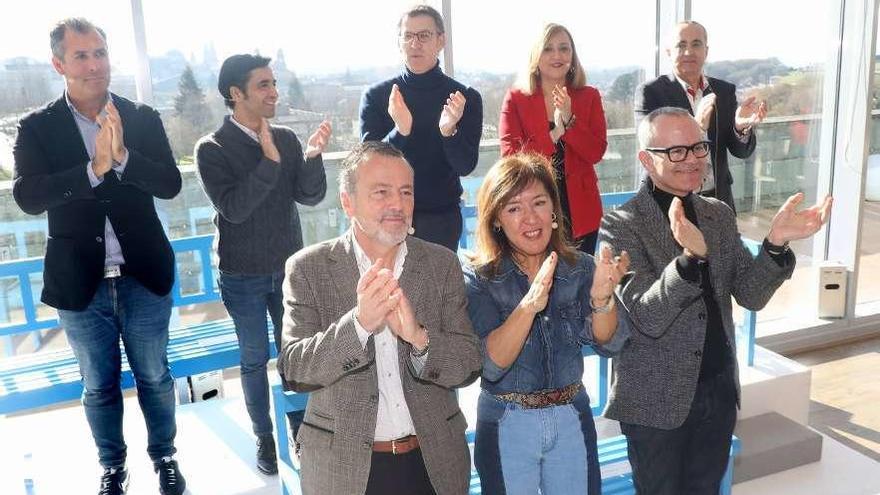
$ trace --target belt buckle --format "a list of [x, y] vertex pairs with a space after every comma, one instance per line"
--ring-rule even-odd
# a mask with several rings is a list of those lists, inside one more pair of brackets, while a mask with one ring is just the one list
[[104, 278], [116, 278], [121, 276], [121, 269], [119, 265], [114, 265], [110, 266], [104, 266]]
[[392, 453], [393, 455], [397, 455], [397, 440], [391, 440]]

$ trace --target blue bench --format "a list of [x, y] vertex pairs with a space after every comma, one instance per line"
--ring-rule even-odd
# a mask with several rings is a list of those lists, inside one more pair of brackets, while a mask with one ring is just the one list
[[[309, 394], [284, 391], [279, 383], [272, 387], [275, 421], [279, 453], [279, 472], [282, 495], [301, 495], [301, 490], [298, 469], [291, 459], [286, 417], [287, 412], [305, 410]], [[631, 472], [626, 464], [627, 460], [627, 447], [626, 438], [621, 435], [598, 440], [599, 466], [614, 473], [603, 473], [602, 493], [608, 495], [627, 495], [635, 493]], [[590, 347], [584, 347], [583, 357], [597, 359], [593, 398], [594, 404], [592, 408], [594, 416], [600, 416], [608, 401], [608, 365], [609, 359], [596, 355]], [[720, 495], [731, 495], [734, 457], [740, 452], [740, 440], [734, 436], [726, 472], [722, 484]], [[471, 470], [469, 495], [481, 495], [480, 480], [476, 470]], [[475, 439], [475, 431], [469, 430], [466, 435], [469, 445], [473, 446]], [[619, 463], [626, 468], [607, 469]]]
[[[70, 347], [58, 351], [34, 353], [0, 358], [0, 414], [8, 414], [76, 399], [82, 395], [82, 385], [77, 363]], [[234, 326], [229, 318], [172, 328], [169, 333], [168, 358], [173, 377], [183, 377], [238, 366], [240, 357]], [[215, 287], [215, 278], [211, 263], [213, 234], [177, 239], [171, 242], [177, 258], [177, 276], [172, 292], [174, 307], [179, 308], [194, 304], [219, 301], [221, 296]], [[38, 333], [60, 326], [56, 317], [39, 318], [36, 299], [38, 291], [32, 289], [32, 277], [41, 280], [43, 265], [42, 257], [0, 263], [0, 277], [16, 277], [21, 288], [24, 321], [0, 326], [0, 335], [6, 340], [8, 356], [13, 335]], [[129, 388], [134, 387], [134, 379], [123, 353], [122, 374], [122, 387]], [[192, 290], [181, 290], [182, 273], [186, 282], [197, 282]], [[42, 338], [33, 337], [34, 342], [39, 342]]]

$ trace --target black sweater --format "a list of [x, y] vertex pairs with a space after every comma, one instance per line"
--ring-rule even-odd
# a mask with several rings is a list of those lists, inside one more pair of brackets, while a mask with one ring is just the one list
[[[733, 369], [733, 349], [724, 332], [720, 310], [711, 281], [709, 266], [711, 262], [711, 255], [708, 262], [700, 262], [681, 254], [676, 260], [676, 267], [681, 277], [689, 282], [701, 284], [702, 296], [707, 311], [706, 324], [706, 336], [702, 353], [699, 381], [703, 381], [714, 377], [724, 371]], [[655, 187], [652, 195], [663, 213], [668, 214], [674, 195]], [[686, 218], [698, 228], [699, 226], [692, 200], [694, 193], [690, 193], [686, 196], [680, 198], [683, 203]], [[793, 256], [790, 251], [780, 254], [770, 253], [771, 258], [780, 266], [793, 262]], [[768, 245], [766, 240], [763, 249], [767, 249]]]
[[275, 144], [281, 156], [281, 164], [275, 163], [264, 156], [260, 144], [242, 131], [227, 116], [220, 128], [212, 134], [204, 137], [196, 145], [196, 158], [199, 175], [205, 190], [217, 213], [214, 220], [219, 236], [218, 244], [219, 268], [224, 272], [240, 274], [267, 274], [282, 271], [287, 258], [303, 246], [296, 203], [312, 206], [320, 202], [325, 196], [327, 184], [321, 156], [304, 161], [302, 148], [295, 134], [289, 128], [272, 126], [271, 130]]
[[[462, 190], [458, 177], [468, 175], [476, 167], [479, 156], [479, 145], [482, 129], [482, 101], [480, 95], [475, 89], [465, 86], [444, 74], [438, 64], [430, 72], [416, 75], [407, 69], [399, 76], [372, 86], [363, 94], [360, 109], [359, 133], [363, 141], [382, 140], [390, 143], [400, 150], [414, 169], [415, 177], [415, 210], [423, 212], [438, 212], [458, 209]], [[457, 133], [450, 137], [442, 137], [438, 124], [443, 107], [450, 94], [460, 90], [466, 100], [464, 113], [458, 124]], [[393, 84], [398, 84], [405, 102], [413, 117], [413, 125], [409, 136], [400, 135], [387, 111], [389, 98]]]

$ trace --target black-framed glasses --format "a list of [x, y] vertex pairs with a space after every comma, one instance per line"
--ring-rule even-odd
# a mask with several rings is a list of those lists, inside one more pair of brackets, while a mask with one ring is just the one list
[[399, 37], [401, 42], [405, 44], [413, 43], [412, 42], [415, 38], [421, 43], [426, 43], [430, 41], [436, 33], [432, 31], [428, 30], [416, 32], [406, 32], [402, 33]]
[[666, 148], [646, 148], [646, 151], [654, 153], [662, 153], [666, 155], [670, 162], [681, 162], [687, 159], [688, 152], [692, 152], [695, 158], [703, 158], [709, 155], [711, 141], [701, 141], [688, 146], [674, 146]]

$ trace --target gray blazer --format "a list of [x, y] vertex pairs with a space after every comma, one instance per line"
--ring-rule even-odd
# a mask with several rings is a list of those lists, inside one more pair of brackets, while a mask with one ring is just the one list
[[[598, 239], [608, 242], [617, 250], [628, 250], [634, 275], [618, 288], [618, 295], [629, 311], [634, 327], [629, 342], [614, 360], [614, 380], [605, 416], [622, 422], [664, 429], [678, 428], [687, 417], [695, 392], [701, 364], [707, 313], [699, 284], [686, 281], [679, 276], [675, 260], [683, 251], [672, 236], [668, 220], [652, 196], [650, 180], [646, 180], [635, 197], [619, 208], [604, 215]], [[694, 203], [699, 225], [707, 245], [710, 276], [728, 340], [735, 345], [731, 295], [741, 307], [757, 311], [764, 307], [778, 287], [791, 276], [794, 266], [793, 255], [781, 268], [763, 249], [755, 259], [742, 243], [737, 228], [735, 215], [730, 208], [719, 200], [697, 196]]]
[[[309, 247], [292, 256], [287, 262], [284, 290], [284, 324], [278, 369], [297, 391], [311, 392], [297, 440], [301, 447], [301, 482], [304, 495], [362, 495], [365, 491], [369, 475], [378, 404], [378, 390], [373, 337], [363, 349], [355, 331], [352, 314], [356, 304], [356, 286], [359, 276], [350, 232], [341, 237]], [[409, 236], [406, 241], [408, 250], [399, 283], [413, 306], [418, 319], [427, 329], [430, 339], [429, 351], [422, 372], [417, 375], [409, 358], [410, 346], [398, 345], [402, 385], [429, 477], [437, 495], [462, 495], [467, 492], [470, 474], [470, 456], [465, 437], [466, 421], [459, 408], [454, 389], [476, 380], [481, 367], [479, 345], [467, 313], [464, 282], [459, 262], [450, 250]]]

